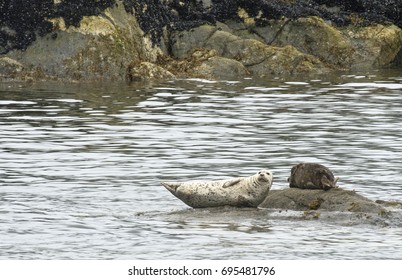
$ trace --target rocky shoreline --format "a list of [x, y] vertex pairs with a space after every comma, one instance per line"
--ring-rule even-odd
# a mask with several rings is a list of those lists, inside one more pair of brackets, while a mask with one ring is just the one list
[[9, 0], [0, 5], [0, 80], [47, 80], [88, 81], [102, 80], [113, 81], [135, 81], [159, 78], [194, 77], [213, 79], [238, 79], [244, 77], [270, 77], [294, 75], [323, 74], [339, 71], [369, 70], [387, 67], [402, 68], [402, 2], [395, 0], [382, 1], [374, 0], [333, 1], [321, 0], [256, 0], [252, 1], [236, 0], [216, 1], [212, 0], [190, 1], [166, 0], [162, 1], [144, 0], [94, 0], [90, 1], [74, 0], [39, 0], [29, 7], [19, 0]]

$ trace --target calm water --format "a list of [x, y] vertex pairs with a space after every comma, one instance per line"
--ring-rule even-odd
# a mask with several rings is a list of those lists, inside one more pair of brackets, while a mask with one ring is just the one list
[[318, 162], [330, 167], [339, 178], [340, 187], [355, 190], [371, 199], [402, 200], [402, 71], [367, 75], [349, 75], [313, 80], [251, 80], [216, 82], [200, 80], [175, 80], [156, 83], [124, 85], [40, 84], [0, 84], [0, 259], [264, 259], [402, 259], [402, 230], [400, 225], [382, 225], [325, 220], [303, 220], [300, 213], [286, 213], [263, 209], [214, 209], [192, 210], [159, 185], [160, 180], [218, 179], [236, 176], [250, 176], [263, 167], [274, 172], [273, 189], [285, 188], [291, 166], [302, 161]]

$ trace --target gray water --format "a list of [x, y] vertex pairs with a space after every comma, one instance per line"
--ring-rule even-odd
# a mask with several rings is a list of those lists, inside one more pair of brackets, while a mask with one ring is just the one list
[[402, 230], [400, 225], [340, 222], [322, 219], [304, 220], [301, 214], [263, 209], [191, 209], [158, 184], [160, 180], [222, 179], [236, 176], [250, 176], [263, 167], [274, 172], [273, 189], [285, 188], [291, 165], [306, 161], [322, 163], [340, 177], [339, 185], [346, 189], [352, 189], [369, 198], [402, 201], [402, 72], [384, 72], [367, 75], [344, 75], [314, 79], [287, 79], [226, 81], [180, 80], [138, 84], [31, 84], [7, 83], [0, 86], [0, 259], [349, 259], [402, 259]]

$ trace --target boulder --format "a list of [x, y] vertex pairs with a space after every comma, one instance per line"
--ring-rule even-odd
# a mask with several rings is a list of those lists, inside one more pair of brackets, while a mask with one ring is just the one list
[[319, 210], [345, 212], [358, 212], [384, 214], [386, 210], [382, 205], [367, 198], [353, 191], [337, 188], [326, 191], [322, 190], [301, 189], [295, 188], [288, 188], [280, 190], [271, 190], [266, 199], [258, 206], [262, 208], [281, 209], [302, 211]]
[[254, 39], [244, 39], [224, 30], [220, 27], [208, 25], [204, 25], [188, 31], [177, 32], [172, 38], [172, 55], [179, 59], [188, 55], [193, 49], [200, 48], [215, 50], [219, 56], [240, 62], [247, 70], [255, 76], [263, 77], [265, 76], [285, 74], [286, 75], [308, 73], [328, 73], [330, 69], [316, 57], [303, 53], [291, 46], [279, 47], [271, 46]]
[[263, 38], [266, 43], [281, 46], [292, 45], [301, 52], [315, 56], [325, 63], [331, 64], [343, 68], [351, 67], [353, 56], [356, 50], [340, 30], [338, 30], [322, 19], [317, 17], [309, 17], [307, 18], [300, 18], [296, 20], [277, 20], [271, 21], [269, 26], [261, 27], [255, 27], [254, 29], [257, 34]]
[[[39, 72], [50, 78], [74, 80], [124, 80], [127, 75], [128, 68], [134, 65], [139, 65], [144, 61], [153, 62], [161, 51], [150, 42], [139, 26], [134, 16], [126, 11], [122, 2], [117, 0], [117, 5], [107, 8], [102, 14], [94, 16], [83, 16], [78, 26], [68, 25], [62, 17], [49, 19], [53, 26], [54, 31], [36, 40], [24, 50], [15, 50], [8, 52], [7, 56], [26, 66], [30, 75], [35, 75], [35, 72]], [[143, 70], [150, 69], [143, 66]], [[149, 78], [153, 75], [149, 73]]]
[[369, 26], [349, 26], [340, 28], [336, 28], [329, 22], [327, 22], [320, 18], [313, 16], [314, 17], [301, 18], [294, 20], [271, 20], [269, 25], [261, 27], [253, 25], [251, 26], [252, 34], [256, 34], [264, 43], [281, 47], [289, 45], [293, 46], [299, 51], [303, 53], [312, 55], [323, 62], [331, 65], [336, 69], [349, 69], [364, 70], [389, 66], [396, 57], [399, 51], [402, 47], [402, 30], [397, 26], [390, 24], [377, 24]]
[[214, 56], [202, 62], [201, 65], [195, 68], [194, 72], [201, 76], [208, 77], [206, 78], [217, 80], [222, 80], [239, 79], [248, 76], [249, 72], [244, 65], [237, 61], [233, 59], [226, 58], [217, 56]]
[[187, 55], [182, 57], [179, 59], [173, 59], [169, 56], [165, 55], [158, 56], [157, 63], [178, 77], [189, 77], [211, 79], [219, 80], [238, 79], [243, 77], [249, 74], [246, 68], [239, 62], [233, 59], [224, 58], [219, 56], [216, 50], [199, 48], [189, 51]]
[[363, 69], [375, 69], [389, 66], [392, 62], [396, 60], [398, 54], [402, 48], [402, 31], [400, 28], [393, 25], [385, 25], [378, 24], [359, 28], [353, 28], [349, 27], [342, 32], [347, 35], [349, 40], [356, 51], [352, 57], [352, 63], [349, 68], [358, 70]]

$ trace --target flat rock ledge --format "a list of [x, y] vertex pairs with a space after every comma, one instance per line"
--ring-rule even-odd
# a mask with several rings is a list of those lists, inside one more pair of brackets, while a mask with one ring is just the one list
[[270, 219], [300, 220], [318, 220], [344, 226], [349, 226], [368, 225], [384, 227], [402, 227], [402, 203], [398, 201], [385, 201], [379, 200], [373, 201], [353, 191], [340, 188], [332, 189], [328, 191], [290, 188], [279, 190], [271, 190], [264, 202], [259, 205], [259, 209], [269, 211], [269, 215]]
[[356, 191], [345, 190], [341, 188], [332, 189], [328, 191], [291, 188], [279, 190], [271, 190], [264, 202], [259, 205], [260, 208], [283, 209], [301, 211], [317, 210], [347, 212], [358, 212], [383, 214], [387, 213], [387, 209], [385, 208], [383, 203], [378, 203], [367, 198], [355, 192]]

